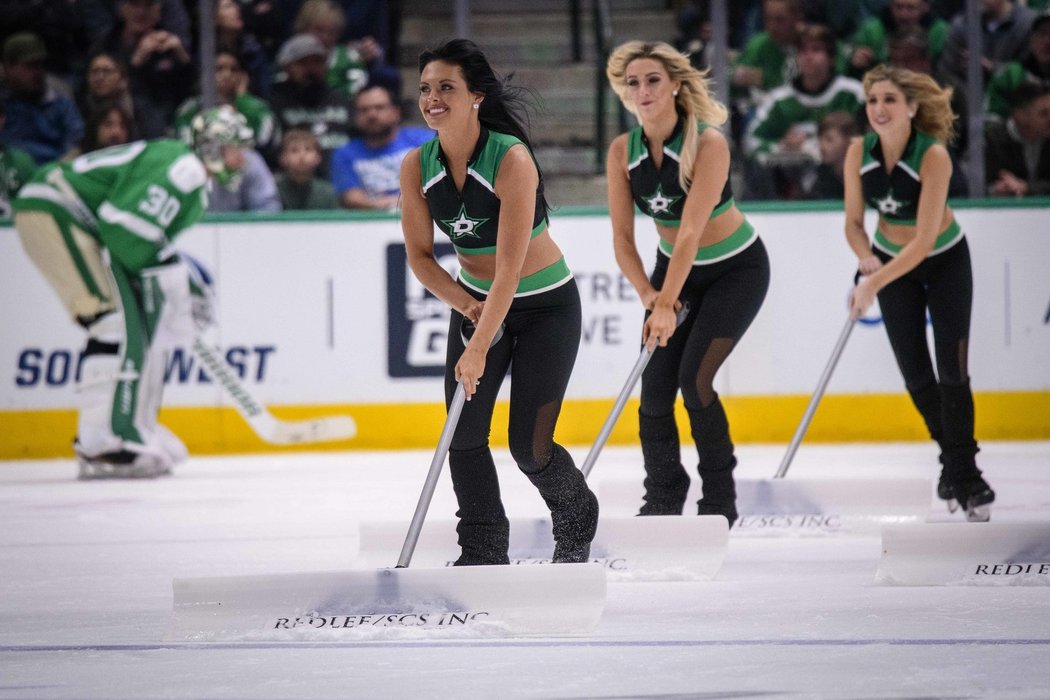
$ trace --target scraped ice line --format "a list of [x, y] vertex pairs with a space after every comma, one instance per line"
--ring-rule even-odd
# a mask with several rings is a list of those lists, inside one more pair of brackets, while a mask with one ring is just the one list
[[138, 546], [171, 545], [215, 543], [281, 542], [357, 540], [356, 533], [343, 535], [289, 536], [278, 535], [270, 536], [193, 538], [177, 539], [108, 540], [98, 541], [71, 541], [53, 542], [46, 541], [0, 542], [0, 549], [82, 547]]
[[45, 652], [110, 652], [236, 650], [363, 648], [399, 649], [478, 648], [638, 648], [765, 647], [826, 647], [889, 646], [1050, 646], [1050, 639], [905, 639], [901, 638], [839, 639], [766, 639], [710, 640], [501, 640], [486, 637], [473, 640], [396, 641], [294, 642], [243, 642], [127, 644], [69, 645], [0, 645], [0, 653]]

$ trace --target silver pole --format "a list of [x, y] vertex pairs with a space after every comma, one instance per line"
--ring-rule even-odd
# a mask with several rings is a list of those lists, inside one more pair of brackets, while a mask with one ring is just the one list
[[203, 110], [212, 107], [217, 103], [215, 76], [215, 51], [216, 47], [215, 34], [215, 0], [198, 0], [199, 28], [198, 44], [200, 60], [200, 70], [201, 102]]
[[711, 4], [711, 16], [714, 44], [710, 69], [710, 74], [715, 82], [715, 90], [718, 101], [728, 106], [730, 82], [728, 74], [728, 9], [727, 0], [713, 0]]
[[[445, 422], [424, 486], [419, 499], [396, 568], [404, 568], [408, 567], [415, 548], [447, 454], [466, 400], [465, 390], [462, 383], [458, 383]], [[465, 346], [474, 330], [473, 324], [465, 318], [460, 332]], [[490, 348], [501, 340], [506, 329], [502, 324], [490, 342]]]
[[829, 381], [832, 373], [843, 351], [849, 336], [855, 324], [854, 318], [849, 318], [840, 335], [832, 353], [831, 357], [822, 374], [815, 392], [811, 398], [800, 423], [793, 437], [778, 469], [774, 477], [778, 479], [784, 477], [797, 450], [806, 432]]
[[408, 567], [415, 548], [447, 454], [465, 402], [465, 392], [463, 384], [459, 382], [455, 393], [422, 491], [404, 544], [396, 568]]
[[984, 50], [982, 34], [980, 8], [981, 0], [966, 0], [967, 46], [971, 48], [968, 52], [966, 68], [967, 140], [967, 154], [969, 197], [984, 197], [986, 185], [985, 179], [984, 108], [984, 83], [980, 60]]
[[454, 24], [456, 36], [460, 38], [471, 38], [470, 17], [471, 12], [469, 0], [455, 0], [454, 11]]
[[[581, 468], [582, 473], [586, 479], [591, 471], [626, 403], [655, 350], [651, 350], [646, 346], [642, 350], [624, 386], [616, 400], [611, 410]], [[680, 327], [689, 314], [690, 304], [686, 301], [676, 313], [676, 328]]]
[[621, 413], [637, 382], [652, 356], [653, 352], [646, 346], [642, 351], [632, 370], [609, 415], [603, 425], [595, 442], [581, 467], [585, 480], [589, 475], [600, 453], [607, 441]]

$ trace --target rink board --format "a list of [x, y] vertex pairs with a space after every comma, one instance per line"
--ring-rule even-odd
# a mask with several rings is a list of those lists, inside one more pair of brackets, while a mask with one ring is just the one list
[[[291, 420], [347, 414], [358, 424], [358, 434], [327, 449], [425, 448], [433, 445], [443, 417], [442, 379], [449, 308], [422, 288], [407, 266], [402, 233], [396, 217], [336, 214], [265, 217], [210, 217], [175, 242], [216, 279], [219, 347], [246, 387], [279, 418]], [[844, 319], [856, 259], [842, 239], [842, 212], [827, 206], [787, 209], [745, 208], [769, 254], [772, 273], [769, 292], [756, 319], [714, 380], [738, 442], [786, 442], [791, 436]], [[956, 211], [972, 253], [975, 291], [969, 361], [977, 407], [979, 439], [1050, 439], [1050, 280], [1050, 219], [1038, 201], [967, 203]], [[0, 294], [26, 302], [3, 307], [0, 345], [0, 458], [67, 456], [75, 429], [76, 381], [84, 339], [26, 255], [13, 229], [0, 225]], [[579, 354], [567, 391], [557, 439], [572, 446], [592, 442], [637, 353], [643, 314], [636, 293], [620, 272], [609, 240], [607, 212], [560, 212], [551, 217], [551, 234], [563, 251], [580, 291], [583, 318]], [[806, 438], [817, 441], [917, 440], [925, 437], [923, 422], [908, 402], [877, 308], [855, 328]], [[197, 454], [267, 450], [245, 426], [188, 346], [174, 348], [167, 361], [163, 419]], [[630, 400], [609, 444], [637, 441], [636, 399]], [[657, 241], [652, 222], [640, 216], [636, 223], [640, 254], [651, 265]], [[434, 248], [441, 264], [453, 271], [457, 264], [452, 245], [438, 242]], [[493, 430], [494, 444], [504, 445], [505, 431]]]

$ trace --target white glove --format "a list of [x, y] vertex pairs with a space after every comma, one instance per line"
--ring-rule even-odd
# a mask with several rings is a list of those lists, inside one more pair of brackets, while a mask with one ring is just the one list
[[179, 253], [178, 257], [181, 263], [187, 267], [190, 287], [191, 301], [191, 312], [193, 320], [199, 332], [203, 332], [216, 324], [215, 310], [216, 306], [216, 296], [211, 277], [200, 263], [192, 257], [184, 253]]

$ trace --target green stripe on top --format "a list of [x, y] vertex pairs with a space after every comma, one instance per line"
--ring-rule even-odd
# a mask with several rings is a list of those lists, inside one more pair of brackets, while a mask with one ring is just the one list
[[[729, 237], [713, 245], [700, 247], [694, 259], [693, 265], [711, 264], [733, 256], [746, 248], [757, 238], [757, 234], [753, 226], [746, 219]], [[669, 257], [673, 254], [674, 246], [661, 239], [659, 243], [659, 250]]]
[[[951, 224], [939, 235], [935, 241], [934, 246], [928, 256], [931, 256], [942, 252], [956, 243], [962, 236], [962, 230], [957, 220], [953, 220]], [[881, 230], [876, 230], [874, 241], [875, 246], [887, 254], [895, 256], [901, 251], [904, 246], [892, 243], [885, 236]]]
[[[572, 274], [563, 256], [557, 261], [537, 272], [520, 279], [514, 297], [520, 297], [537, 294], [558, 287], [572, 279]], [[460, 280], [468, 287], [478, 292], [486, 294], [490, 291], [493, 280], [478, 279], [461, 269], [459, 273]]]
[[[466, 248], [453, 244], [457, 253], [465, 255], [472, 255], [495, 254], [498, 246], [490, 246], [478, 248]], [[535, 226], [531, 233], [530, 238], [534, 238], [541, 234], [547, 227], [547, 223], [544, 219]]]

